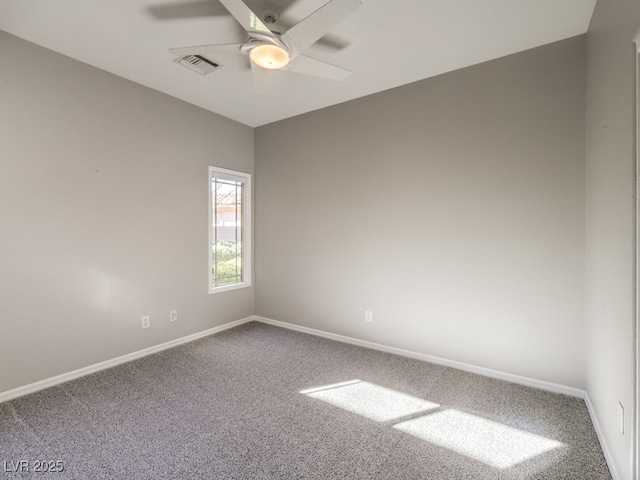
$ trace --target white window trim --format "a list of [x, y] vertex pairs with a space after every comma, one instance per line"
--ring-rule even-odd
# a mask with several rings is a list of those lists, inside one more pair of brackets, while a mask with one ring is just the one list
[[634, 38], [636, 54], [635, 91], [635, 113], [634, 117], [635, 137], [635, 188], [636, 192], [635, 215], [635, 247], [634, 278], [635, 286], [634, 290], [635, 318], [634, 324], [635, 332], [635, 347], [634, 351], [635, 361], [635, 381], [634, 416], [632, 438], [632, 474], [635, 479], [640, 472], [640, 283], [639, 279], [640, 265], [640, 197], [637, 196], [640, 192], [640, 80], [640, 29]]
[[[208, 286], [209, 294], [213, 294], [252, 286], [252, 189], [251, 174], [213, 166], [209, 166], [208, 169], [208, 228]], [[214, 286], [211, 272], [213, 268], [212, 247], [214, 237], [213, 230], [214, 228], [212, 210], [212, 180], [214, 177], [243, 182], [244, 185], [242, 199], [242, 213], [243, 221], [242, 230], [243, 234], [242, 245], [242, 282], [221, 286]]]

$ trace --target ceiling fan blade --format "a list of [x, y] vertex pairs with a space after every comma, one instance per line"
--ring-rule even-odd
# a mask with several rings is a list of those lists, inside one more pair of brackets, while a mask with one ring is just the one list
[[216, 45], [208, 45], [196, 46], [182, 47], [169, 49], [170, 52], [177, 56], [192, 55], [228, 54], [241, 53], [240, 48], [241, 44], [220, 44]]
[[334, 27], [361, 6], [361, 0], [330, 0], [330, 1], [285, 32], [280, 38], [287, 44], [293, 43], [298, 54], [302, 52], [326, 34]]
[[272, 32], [254, 12], [241, 0], [220, 0], [220, 1], [247, 32], [263, 32], [271, 34]]
[[207, 17], [216, 16], [228, 15], [228, 12], [220, 3], [209, 0], [194, 0], [186, 1], [182, 1], [155, 5], [147, 7], [148, 14], [159, 20], [170, 20]]
[[270, 90], [272, 84], [275, 71], [262, 68], [253, 63], [253, 61], [250, 61], [253, 80], [255, 92], [259, 94], [263, 94]]
[[353, 73], [350, 71], [342, 68], [313, 58], [303, 55], [298, 55], [285, 69], [285, 70], [297, 73], [320, 77], [337, 81], [341, 81], [349, 77]]

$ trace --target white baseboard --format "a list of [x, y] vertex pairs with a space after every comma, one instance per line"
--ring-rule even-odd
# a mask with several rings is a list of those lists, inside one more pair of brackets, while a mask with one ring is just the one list
[[124, 363], [217, 333], [243, 324], [252, 321], [256, 321], [271, 325], [338, 341], [436, 364], [506, 381], [579, 398], [585, 398], [585, 392], [579, 389], [553, 383], [520, 376], [447, 359], [336, 334], [258, 316], [251, 316], [138, 351], [53, 377], [0, 393], [0, 403], [103, 370]]
[[199, 332], [164, 343], [150, 347], [76, 370], [0, 393], [0, 403], [32, 393], [112, 367], [134, 360], [189, 342], [232, 328], [256, 319], [252, 315], [245, 318]]
[[301, 332], [359, 346], [394, 354], [435, 364], [454, 368], [488, 377], [507, 381], [543, 390], [566, 395], [583, 399], [585, 395], [585, 390], [507, 373], [447, 359], [402, 349], [332, 333], [258, 316], [254, 316], [254, 320], [267, 324]]
[[606, 438], [601, 428], [597, 417], [595, 413], [595, 409], [587, 392], [586, 391], [584, 399], [593, 425], [603, 452], [605, 459], [613, 480], [619, 480], [621, 478], [617, 471], [610, 451], [606, 442]]

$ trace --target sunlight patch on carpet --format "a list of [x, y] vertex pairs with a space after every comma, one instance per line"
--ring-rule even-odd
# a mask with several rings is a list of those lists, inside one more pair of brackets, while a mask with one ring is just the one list
[[398, 423], [394, 428], [419, 438], [499, 469], [507, 469], [525, 461], [564, 446], [561, 442], [514, 428], [477, 416], [453, 409], [436, 412], [416, 419]]
[[468, 413], [453, 409], [440, 410], [441, 405], [368, 382], [355, 379], [350, 381], [328, 385], [300, 391], [300, 393], [378, 422], [399, 422], [391, 426], [395, 429], [498, 469], [506, 469], [564, 446], [561, 442], [515, 428]]
[[431, 402], [368, 382], [359, 380], [353, 380], [347, 382], [339, 383], [301, 391], [299, 392], [310, 397], [315, 398], [378, 422], [384, 422], [439, 408], [439, 404]]

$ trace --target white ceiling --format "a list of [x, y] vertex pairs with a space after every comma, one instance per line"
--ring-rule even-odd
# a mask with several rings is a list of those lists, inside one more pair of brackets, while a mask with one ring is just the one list
[[[217, 0], [1, 0], [0, 5], [0, 29], [47, 48], [245, 124], [254, 127], [556, 41], [586, 32], [596, 0], [364, 0], [362, 7], [304, 53], [355, 72], [347, 81], [339, 82], [288, 72], [275, 72], [277, 83], [265, 94], [255, 94], [247, 57], [239, 55], [221, 55], [211, 56], [224, 67], [207, 76], [202, 76], [174, 63], [168, 48], [218, 43], [238, 43], [246, 41], [246, 33]], [[245, 0], [256, 13], [265, 2], [281, 10], [280, 22], [285, 28], [293, 25], [323, 5], [327, 0]]]

